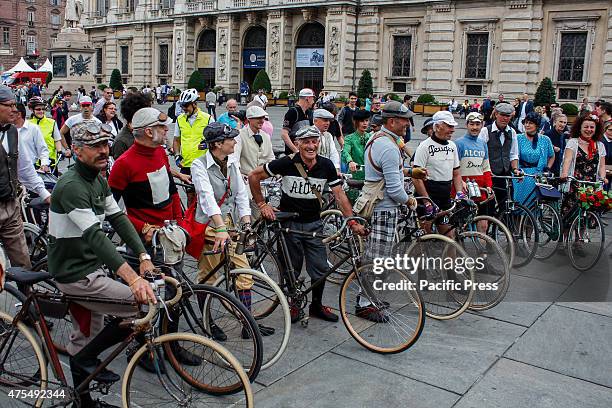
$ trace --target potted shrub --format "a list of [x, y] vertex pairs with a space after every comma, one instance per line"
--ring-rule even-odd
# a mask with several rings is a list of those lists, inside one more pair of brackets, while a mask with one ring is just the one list
[[278, 106], [288, 106], [288, 93], [287, 91], [283, 91], [279, 93], [278, 98], [275, 99], [275, 105]]
[[167, 100], [173, 102], [177, 100], [178, 100], [179, 95], [180, 97], [181, 90], [175, 87], [173, 89], [169, 91], [167, 98]]
[[199, 94], [199, 101], [205, 101], [205, 95], [206, 85], [204, 80], [199, 71], [195, 69], [192, 73], [189, 79], [187, 87], [190, 89], [193, 88], [197, 90]]
[[568, 123], [568, 125], [571, 125], [575, 120], [578, 115], [579, 111], [577, 106], [571, 103], [565, 103], [560, 106], [563, 112], [567, 117]]
[[120, 71], [117, 69], [113, 69], [112, 73], [110, 78], [109, 87], [113, 89], [115, 98], [121, 98], [123, 94], [122, 91], [124, 88], [122, 80]]
[[336, 106], [339, 110], [343, 108], [348, 102], [349, 101], [347, 97], [343, 96], [340, 96], [334, 100], [334, 102]]

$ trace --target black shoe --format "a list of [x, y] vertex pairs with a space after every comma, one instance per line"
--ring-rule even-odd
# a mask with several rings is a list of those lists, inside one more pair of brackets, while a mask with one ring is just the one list
[[316, 317], [326, 321], [334, 322], [338, 322], [339, 319], [337, 315], [332, 312], [332, 309], [326, 306], [320, 305], [311, 304], [309, 308], [309, 313], [311, 317]]
[[[150, 351], [147, 350], [140, 358], [137, 364], [146, 371], [153, 374], [157, 373], [153, 360], [150, 355]], [[160, 374], [165, 374], [165, 370], [164, 365], [160, 363], [160, 360], [158, 360], [158, 365]], [[128, 363], [133, 357], [137, 350], [134, 350], [134, 352], [127, 355], [127, 359]]]
[[[275, 329], [270, 327], [264, 326], [260, 324], [258, 326], [261, 335], [265, 337], [272, 335], [275, 333]], [[244, 326], [243, 325], [241, 337], [246, 340], [251, 338], [250, 331]]]
[[183, 364], [190, 366], [198, 366], [202, 364], [202, 358], [196, 355], [177, 344], [172, 345], [172, 352], [177, 361]]
[[[72, 372], [81, 377], [85, 378], [95, 371], [97, 367], [101, 364], [101, 360], [96, 360], [96, 363], [92, 365], [88, 365], [71, 358], [70, 361], [70, 368]], [[120, 380], [120, 376], [109, 370], [105, 368], [97, 373], [93, 379], [94, 380], [100, 383], [106, 383], [104, 384], [114, 383]]]
[[382, 310], [372, 305], [362, 307], [355, 307], [356, 316], [376, 323], [388, 323], [389, 319], [388, 315]]
[[224, 341], [228, 340], [226, 335], [221, 328], [216, 325], [216, 324], [212, 323], [210, 327], [211, 333], [213, 340], [218, 341]]

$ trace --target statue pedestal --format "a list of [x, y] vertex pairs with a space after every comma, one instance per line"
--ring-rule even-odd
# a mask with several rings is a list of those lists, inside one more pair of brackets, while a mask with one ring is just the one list
[[88, 92], [94, 84], [95, 85], [94, 71], [96, 62], [95, 59], [95, 51], [88, 39], [88, 36], [82, 28], [78, 28], [64, 27], [58, 34], [57, 38], [52, 45], [50, 51], [53, 68], [53, 78], [51, 84], [52, 89], [61, 86], [66, 90], [76, 91], [82, 84]]

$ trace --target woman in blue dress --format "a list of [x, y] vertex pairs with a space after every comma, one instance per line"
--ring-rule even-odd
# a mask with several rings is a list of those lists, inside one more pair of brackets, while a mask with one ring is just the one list
[[[519, 151], [519, 167], [524, 173], [532, 175], [539, 174], [546, 171], [550, 171], [555, 159], [555, 156], [552, 143], [549, 137], [544, 135], [540, 135], [539, 131], [542, 119], [540, 115], [534, 112], [530, 112], [525, 118], [523, 122], [525, 129], [525, 133], [517, 135]], [[513, 184], [514, 190], [514, 197], [516, 201], [529, 206], [530, 202], [526, 202], [527, 200], [531, 201], [535, 195], [530, 196], [535, 187], [535, 180], [530, 177], [525, 177], [522, 181], [514, 180]]]

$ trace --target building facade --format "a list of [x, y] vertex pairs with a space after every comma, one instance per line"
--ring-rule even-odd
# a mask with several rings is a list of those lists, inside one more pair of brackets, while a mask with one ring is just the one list
[[542, 78], [551, 77], [561, 101], [577, 101], [584, 97], [612, 99], [612, 3], [607, 0], [594, 0], [583, 3], [564, 0], [490, 0], [486, 3], [470, 0], [328, 0], [86, 0], [84, 24], [96, 53], [95, 75], [98, 82], [107, 83], [114, 68], [119, 68], [126, 84], [138, 86], [168, 82], [184, 90], [192, 71], [199, 70], [209, 85], [222, 86], [228, 94], [237, 92], [241, 81], [251, 82], [259, 69], [266, 69], [274, 90], [285, 91], [306, 86], [345, 94], [355, 88], [363, 70], [370, 69], [376, 93], [420, 94], [430, 93], [439, 98], [458, 97], [477, 97], [502, 93], [512, 97], [524, 92], [533, 94]]
[[64, 9], [66, 0], [0, 0], [0, 49], [0, 72], [12, 68], [22, 57], [35, 68], [42, 65], [48, 56], [48, 50], [63, 24], [64, 18]]

